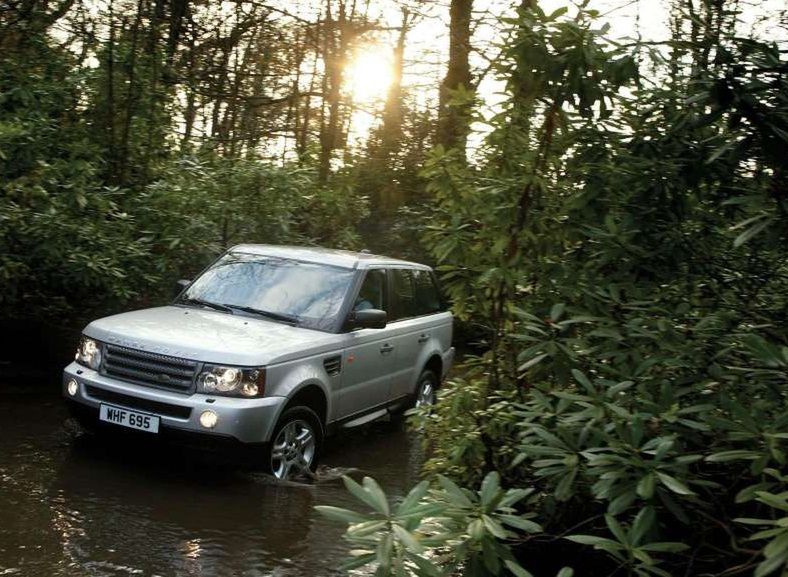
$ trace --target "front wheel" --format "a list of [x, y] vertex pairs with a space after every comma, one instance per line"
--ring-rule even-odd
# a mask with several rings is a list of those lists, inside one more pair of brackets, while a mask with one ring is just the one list
[[284, 412], [277, 423], [272, 436], [272, 442], [268, 444], [266, 464], [268, 471], [276, 478], [282, 480], [292, 479], [300, 476], [312, 478], [317, 465], [319, 451], [322, 441], [322, 428], [319, 418], [310, 408], [303, 406], [297, 406], [288, 409]]

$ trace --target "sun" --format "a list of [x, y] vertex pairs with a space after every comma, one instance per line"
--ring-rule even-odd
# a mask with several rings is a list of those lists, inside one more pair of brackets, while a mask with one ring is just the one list
[[345, 74], [346, 82], [346, 88], [356, 102], [369, 102], [385, 98], [393, 78], [391, 49], [382, 45], [366, 44], [357, 48], [347, 66]]

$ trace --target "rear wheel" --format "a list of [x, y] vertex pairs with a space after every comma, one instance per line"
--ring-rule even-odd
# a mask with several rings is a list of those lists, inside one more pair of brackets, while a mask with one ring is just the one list
[[391, 419], [399, 423], [404, 417], [404, 413], [408, 410], [415, 407], [433, 406], [437, 400], [438, 378], [432, 370], [425, 369], [420, 375], [413, 395], [400, 407], [391, 413]]
[[318, 416], [310, 408], [303, 406], [298, 406], [287, 409], [278, 421], [267, 449], [266, 465], [269, 472], [278, 479], [285, 480], [301, 477], [312, 477], [316, 468], [322, 441], [322, 427]]
[[437, 397], [438, 379], [434, 372], [430, 370], [426, 370], [421, 373], [419, 378], [413, 402], [413, 406], [418, 408], [423, 407], [431, 407], [436, 403]]

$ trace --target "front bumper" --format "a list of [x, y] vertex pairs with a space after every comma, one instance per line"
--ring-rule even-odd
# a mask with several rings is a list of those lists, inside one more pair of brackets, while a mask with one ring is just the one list
[[[279, 414], [287, 399], [283, 397], [268, 397], [248, 399], [205, 395], [198, 393], [187, 395], [166, 391], [122, 381], [101, 375], [96, 371], [73, 362], [64, 369], [62, 382], [63, 394], [69, 400], [97, 410], [102, 403], [159, 416], [162, 428], [232, 438], [244, 443], [261, 443], [269, 441]], [[200, 414], [206, 410], [213, 410], [218, 416], [218, 421], [214, 429], [207, 429], [199, 423]], [[79, 384], [76, 396], [69, 395], [65, 385], [73, 378]]]

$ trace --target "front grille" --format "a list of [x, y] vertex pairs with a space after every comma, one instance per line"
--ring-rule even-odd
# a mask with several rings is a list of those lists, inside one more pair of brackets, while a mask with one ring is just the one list
[[183, 393], [191, 392], [198, 367], [198, 362], [190, 360], [107, 344], [105, 348], [101, 372], [105, 375], [135, 383]]
[[140, 410], [141, 411], [182, 419], [187, 419], [191, 416], [192, 408], [139, 398], [87, 385], [86, 386], [86, 393], [91, 398], [127, 408]]

